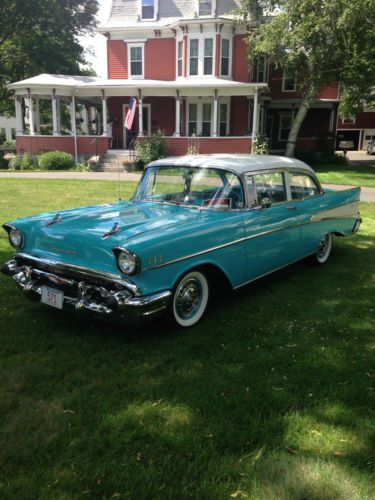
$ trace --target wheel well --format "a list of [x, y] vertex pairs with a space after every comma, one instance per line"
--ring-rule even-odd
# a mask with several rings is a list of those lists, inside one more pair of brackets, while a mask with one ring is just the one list
[[217, 266], [213, 264], [205, 264], [198, 266], [194, 269], [202, 272], [207, 278], [209, 282], [210, 286], [212, 286], [218, 290], [222, 290], [233, 289], [232, 285], [229, 279], [222, 269]]
[[332, 234], [336, 236], [342, 237], [345, 236], [344, 233], [336, 231], [333, 231]]

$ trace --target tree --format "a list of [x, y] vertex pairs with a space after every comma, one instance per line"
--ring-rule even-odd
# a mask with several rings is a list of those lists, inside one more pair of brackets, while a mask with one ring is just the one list
[[86, 63], [83, 48], [79, 42], [79, 37], [93, 31], [96, 22], [95, 15], [98, 9], [97, 0], [5, 0], [0, 3], [0, 113], [13, 110], [11, 95], [6, 88], [7, 84], [45, 72], [49, 73], [86, 74], [83, 68]]
[[259, 55], [268, 55], [276, 66], [296, 76], [299, 90], [303, 97], [302, 103], [296, 115], [289, 134], [286, 150], [286, 156], [293, 156], [297, 137], [301, 126], [312, 103], [317, 97], [322, 86], [327, 85], [339, 85], [341, 98], [339, 110], [342, 117], [353, 117], [362, 110], [366, 102], [370, 102], [375, 85], [375, 0], [278, 0], [244, 0], [243, 5], [239, 12], [240, 21], [256, 20], [256, 26], [249, 34], [248, 41], [250, 62]]

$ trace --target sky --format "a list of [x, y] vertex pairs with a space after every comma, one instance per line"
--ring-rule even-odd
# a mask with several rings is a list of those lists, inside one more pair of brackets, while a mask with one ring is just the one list
[[[91, 54], [87, 53], [87, 59], [92, 66], [97, 75], [103, 77], [107, 77], [106, 57], [107, 59], [106, 48], [106, 39], [103, 35], [97, 34], [92, 37], [87, 36], [81, 38], [82, 44], [86, 50], [94, 52]], [[111, 0], [100, 0], [98, 1], [100, 8], [97, 16], [99, 24], [106, 20], [108, 16], [108, 8]]]

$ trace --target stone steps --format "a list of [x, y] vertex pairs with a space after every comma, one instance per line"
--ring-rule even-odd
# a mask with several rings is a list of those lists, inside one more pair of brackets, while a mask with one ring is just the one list
[[127, 166], [123, 163], [130, 163], [133, 161], [134, 157], [133, 153], [127, 150], [123, 150], [118, 152], [112, 151], [102, 156], [100, 162], [99, 171], [106, 172], [123, 172]]

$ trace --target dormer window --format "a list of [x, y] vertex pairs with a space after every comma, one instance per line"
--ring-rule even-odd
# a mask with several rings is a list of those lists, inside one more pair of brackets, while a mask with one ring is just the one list
[[156, 1], [158, 0], [140, 0], [141, 2], [141, 19], [144, 20], [152, 20], [156, 18]]
[[199, 0], [199, 16], [207, 16], [212, 15], [212, 0]]

